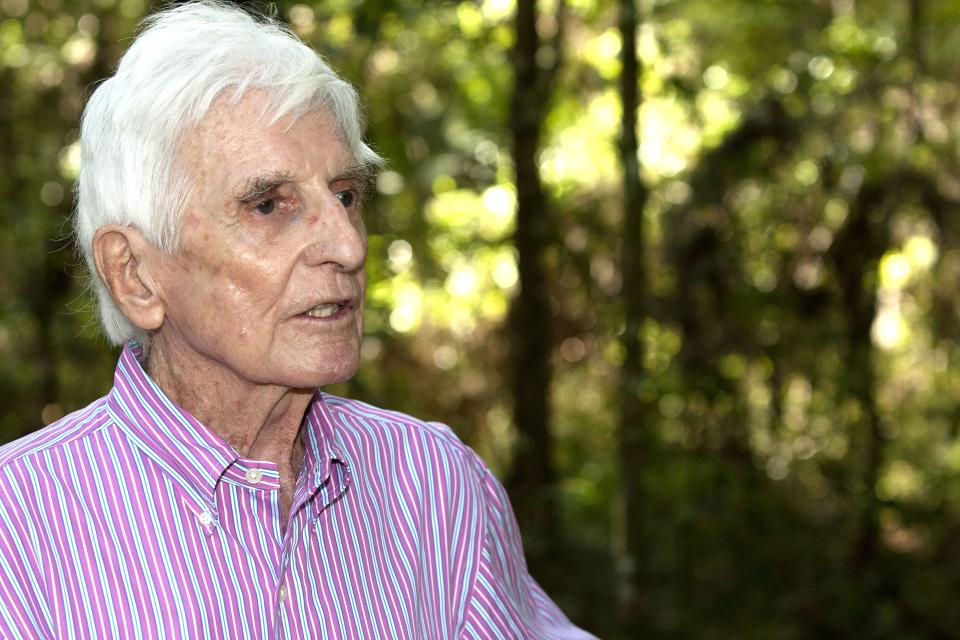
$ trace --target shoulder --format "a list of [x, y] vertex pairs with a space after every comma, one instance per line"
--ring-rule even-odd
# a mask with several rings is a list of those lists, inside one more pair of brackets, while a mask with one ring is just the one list
[[363, 402], [324, 394], [323, 398], [334, 427], [334, 437], [348, 459], [356, 468], [365, 470], [367, 477], [396, 480], [407, 479], [426, 486], [436, 482], [452, 490], [468, 492], [482, 502], [486, 477], [488, 473], [486, 465], [470, 447], [460, 440], [450, 427], [441, 423], [422, 420], [401, 412], [382, 409]]
[[12, 467], [19, 466], [46, 454], [63, 451], [72, 445], [96, 434], [111, 421], [106, 408], [106, 397], [102, 397], [84, 408], [76, 411], [53, 423], [21, 438], [0, 446], [0, 470], [7, 471]]
[[102, 398], [87, 407], [73, 413], [31, 434], [0, 447], [0, 538], [17, 538], [26, 541], [21, 545], [0, 545], [0, 565], [10, 561], [11, 556], [19, 558], [16, 562], [25, 562], [30, 553], [38, 553], [43, 535], [38, 532], [43, 526], [63, 506], [58, 499], [60, 490], [70, 484], [70, 472], [83, 467], [87, 446], [93, 440], [102, 441], [104, 427], [112, 423]]
[[422, 420], [401, 412], [381, 408], [359, 401], [323, 393], [323, 399], [326, 406], [336, 421], [337, 435], [344, 439], [359, 438], [389, 441], [400, 440], [416, 440], [428, 445], [462, 455], [476, 456], [472, 450], [460, 440], [450, 427], [441, 423]]

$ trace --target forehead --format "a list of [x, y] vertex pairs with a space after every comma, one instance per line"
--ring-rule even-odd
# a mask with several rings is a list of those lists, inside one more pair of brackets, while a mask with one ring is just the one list
[[225, 186], [232, 180], [241, 179], [255, 173], [286, 171], [304, 177], [319, 172], [335, 171], [353, 165], [354, 159], [327, 108], [319, 107], [297, 118], [287, 117], [271, 123], [271, 111], [268, 102], [261, 92], [251, 91], [238, 101], [234, 102], [221, 97], [214, 102], [203, 119], [187, 131], [181, 150], [186, 167], [196, 178], [219, 183]]

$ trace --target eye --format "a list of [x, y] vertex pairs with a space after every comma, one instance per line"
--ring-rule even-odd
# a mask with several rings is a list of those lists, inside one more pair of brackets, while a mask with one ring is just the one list
[[261, 214], [265, 215], [269, 215], [275, 211], [277, 207], [277, 203], [275, 198], [269, 198], [258, 203], [255, 207], [257, 211]]
[[353, 191], [348, 190], [338, 192], [334, 195], [338, 198], [345, 208], [349, 208], [353, 206], [357, 201], [357, 194]]

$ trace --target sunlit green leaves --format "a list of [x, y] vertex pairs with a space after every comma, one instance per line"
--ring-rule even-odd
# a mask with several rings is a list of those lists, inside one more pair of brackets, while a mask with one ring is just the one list
[[[642, 461], [649, 494], [651, 627], [662, 637], [803, 638], [815, 618], [819, 637], [866, 637], [859, 579], [848, 564], [868, 499], [880, 500], [877, 574], [890, 585], [922, 583], [911, 602], [883, 595], [876, 638], [948, 637], [955, 627], [951, 535], [960, 519], [960, 454], [956, 429], [960, 391], [960, 227], [954, 214], [960, 199], [960, 93], [955, 86], [960, 2], [921, 3], [921, 25], [911, 25], [908, 2], [780, 2], [772, 0], [641, 0], [639, 162], [650, 196], [645, 212], [650, 317], [642, 329], [645, 381], [636, 391], [650, 406], [651, 459]], [[514, 0], [433, 1], [280, 2], [278, 12], [356, 85], [364, 99], [371, 143], [388, 159], [364, 216], [370, 233], [366, 363], [351, 391], [375, 402], [449, 421], [505, 475], [516, 436], [506, 389], [510, 303], [518, 288], [518, 259], [513, 243], [517, 206], [508, 134]], [[0, 167], [0, 401], [0, 427], [10, 437], [89, 401], [108, 384], [112, 356], [90, 328], [91, 310], [79, 304], [82, 281], [50, 294], [46, 283], [80, 271], [59, 247], [79, 165], [76, 122], [92, 81], [110, 71], [146, 4], [140, 0], [0, 0], [0, 137], [6, 148]], [[616, 383], [625, 354], [622, 343], [621, 206], [619, 56], [622, 46], [611, 2], [569, 0], [558, 23], [555, 2], [541, 2], [541, 35], [563, 34], [560, 50], [544, 46], [537, 61], [546, 68], [559, 59], [554, 95], [543, 115], [538, 166], [550, 200], [548, 270], [556, 383], [553, 410], [564, 523], [594, 560], [616, 544]], [[600, 577], [575, 599], [603, 637], [614, 637], [612, 569], [597, 562], [573, 570]], [[903, 621], [942, 619], [938, 637]], [[866, 452], [880, 451], [873, 481]]]

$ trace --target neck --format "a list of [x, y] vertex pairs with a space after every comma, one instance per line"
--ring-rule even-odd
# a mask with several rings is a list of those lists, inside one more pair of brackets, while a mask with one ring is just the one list
[[301, 425], [315, 390], [289, 388], [276, 385], [258, 384], [244, 380], [222, 365], [194, 352], [189, 353], [173, 348], [158, 335], [154, 341], [145, 367], [148, 374], [165, 394], [232, 446], [243, 458], [273, 462], [278, 466], [282, 485], [294, 485], [302, 464], [303, 448]]

